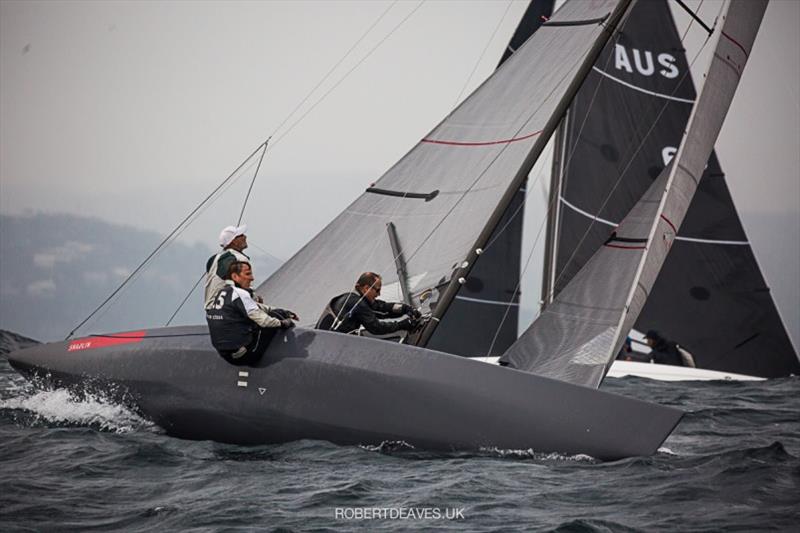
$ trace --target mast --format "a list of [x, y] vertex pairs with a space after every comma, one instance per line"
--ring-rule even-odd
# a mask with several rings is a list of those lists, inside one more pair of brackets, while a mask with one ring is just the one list
[[475, 261], [482, 252], [490, 237], [517, 191], [525, 180], [561, 120], [565, 114], [570, 103], [578, 91], [606, 44], [613, 34], [632, 0], [621, 0], [610, 14], [599, 20], [560, 22], [548, 22], [541, 26], [569, 26], [595, 24], [603, 24], [603, 29], [588, 52], [576, 74], [546, 124], [530, 152], [507, 189], [466, 258], [453, 274], [432, 315], [416, 343], [419, 346], [425, 346], [435, 330], [440, 320], [469, 274]]
[[545, 244], [543, 274], [542, 279], [541, 304], [540, 311], [553, 301], [555, 281], [557, 273], [557, 256], [560, 202], [566, 154], [568, 124], [571, 116], [568, 111], [558, 128], [555, 135], [551, 173], [551, 182], [548, 202], [546, 238]]

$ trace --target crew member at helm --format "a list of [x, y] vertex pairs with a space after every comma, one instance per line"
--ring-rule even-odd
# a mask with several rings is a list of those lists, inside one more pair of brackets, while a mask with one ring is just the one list
[[[364, 272], [358, 279], [353, 291], [342, 294], [332, 299], [326, 307], [315, 328], [346, 333], [358, 333], [360, 326], [375, 335], [383, 335], [401, 330], [412, 331], [418, 326], [419, 313], [410, 306], [403, 303], [391, 303], [376, 299], [380, 294], [382, 286], [382, 279], [378, 274], [371, 272]], [[385, 320], [381, 318], [397, 318], [407, 315], [401, 320]]]

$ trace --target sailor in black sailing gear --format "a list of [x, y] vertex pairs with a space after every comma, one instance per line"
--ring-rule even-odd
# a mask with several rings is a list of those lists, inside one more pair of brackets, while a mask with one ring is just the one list
[[[357, 333], [362, 325], [368, 332], [377, 335], [383, 335], [401, 330], [412, 331], [416, 328], [419, 317], [419, 313], [410, 306], [403, 303], [391, 303], [376, 299], [381, 293], [382, 281], [380, 275], [370, 272], [364, 272], [359, 278], [355, 286], [355, 290], [338, 296], [332, 299], [326, 307], [315, 328], [346, 333]], [[378, 317], [397, 318], [406, 315], [402, 320], [383, 320]]]
[[204, 309], [208, 309], [213, 304], [217, 294], [225, 285], [225, 277], [231, 265], [237, 261], [249, 262], [250, 258], [242, 252], [248, 247], [245, 233], [247, 229], [246, 225], [240, 226], [228, 226], [221, 231], [219, 238], [220, 246], [224, 249], [209, 258], [206, 265], [206, 273], [204, 297]]
[[649, 330], [644, 337], [647, 345], [651, 347], [651, 351], [650, 356], [652, 361], [657, 364], [661, 364], [679, 366], [684, 366], [684, 359], [678, 345], [674, 342], [665, 338], [657, 330]]
[[277, 328], [289, 329], [295, 326], [293, 320], [299, 318], [291, 311], [269, 307], [255, 301], [250, 287], [254, 279], [250, 263], [237, 261], [230, 265], [223, 287], [217, 294], [211, 305], [206, 309], [206, 316], [212, 343], [223, 358], [234, 365], [253, 364], [261, 358]]

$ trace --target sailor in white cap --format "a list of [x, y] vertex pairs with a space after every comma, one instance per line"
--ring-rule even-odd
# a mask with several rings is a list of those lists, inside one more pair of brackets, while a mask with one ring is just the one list
[[214, 301], [216, 295], [225, 285], [225, 281], [230, 265], [239, 261], [250, 263], [250, 258], [242, 252], [248, 247], [246, 233], [248, 227], [244, 224], [240, 226], [227, 226], [220, 232], [219, 241], [222, 250], [208, 259], [206, 266], [206, 274], [204, 298], [204, 308], [208, 309]]

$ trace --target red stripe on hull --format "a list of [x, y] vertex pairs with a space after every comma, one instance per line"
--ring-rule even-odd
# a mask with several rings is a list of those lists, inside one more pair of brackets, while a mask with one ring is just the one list
[[146, 331], [135, 331], [104, 336], [96, 336], [78, 339], [69, 343], [67, 350], [69, 352], [107, 347], [111, 346], [141, 342], [146, 335]]

